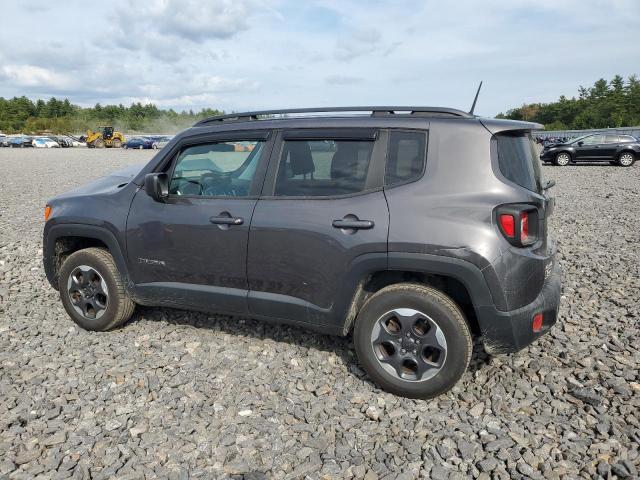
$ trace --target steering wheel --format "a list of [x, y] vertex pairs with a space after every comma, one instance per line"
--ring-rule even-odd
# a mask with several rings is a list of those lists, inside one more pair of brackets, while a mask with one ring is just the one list
[[217, 196], [222, 195], [229, 196], [233, 196], [234, 192], [231, 181], [231, 177], [227, 176], [222, 176], [217, 173], [206, 173], [201, 176], [201, 181], [203, 188], [202, 194], [208, 196]]
[[203, 187], [201, 183], [195, 180], [185, 179], [181, 179], [183, 180], [175, 192], [179, 195], [203, 195]]

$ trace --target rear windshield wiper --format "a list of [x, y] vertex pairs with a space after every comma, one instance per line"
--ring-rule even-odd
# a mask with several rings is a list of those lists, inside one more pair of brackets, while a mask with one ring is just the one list
[[546, 191], [556, 185], [556, 182], [553, 180], [548, 180], [542, 187], [542, 189]]

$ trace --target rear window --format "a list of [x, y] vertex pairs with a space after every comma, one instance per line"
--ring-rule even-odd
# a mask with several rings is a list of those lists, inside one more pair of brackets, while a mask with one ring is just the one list
[[509, 133], [497, 135], [497, 149], [499, 168], [503, 176], [509, 180], [523, 187], [533, 191], [541, 192], [541, 178], [540, 165], [535, 145], [529, 133]]

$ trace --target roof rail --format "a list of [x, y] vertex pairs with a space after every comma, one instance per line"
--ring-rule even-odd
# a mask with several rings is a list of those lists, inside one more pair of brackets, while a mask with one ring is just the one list
[[392, 115], [397, 113], [421, 116], [438, 115], [442, 115], [465, 118], [473, 118], [473, 115], [457, 109], [437, 107], [411, 106], [356, 106], [354, 107], [329, 107], [307, 108], [268, 110], [234, 113], [214, 116], [203, 119], [196, 123], [195, 126], [202, 126], [210, 123], [230, 121], [246, 121], [259, 120], [260, 116], [286, 115], [291, 114], [357, 112], [371, 112], [372, 116]]

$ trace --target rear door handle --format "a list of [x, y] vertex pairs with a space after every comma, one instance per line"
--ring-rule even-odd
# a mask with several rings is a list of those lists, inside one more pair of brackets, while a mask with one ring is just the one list
[[211, 223], [219, 225], [243, 225], [243, 218], [239, 217], [221, 216], [212, 216], [209, 220]]
[[334, 228], [345, 229], [370, 229], [374, 227], [374, 222], [369, 220], [357, 220], [342, 219], [338, 220], [333, 220], [332, 225]]

